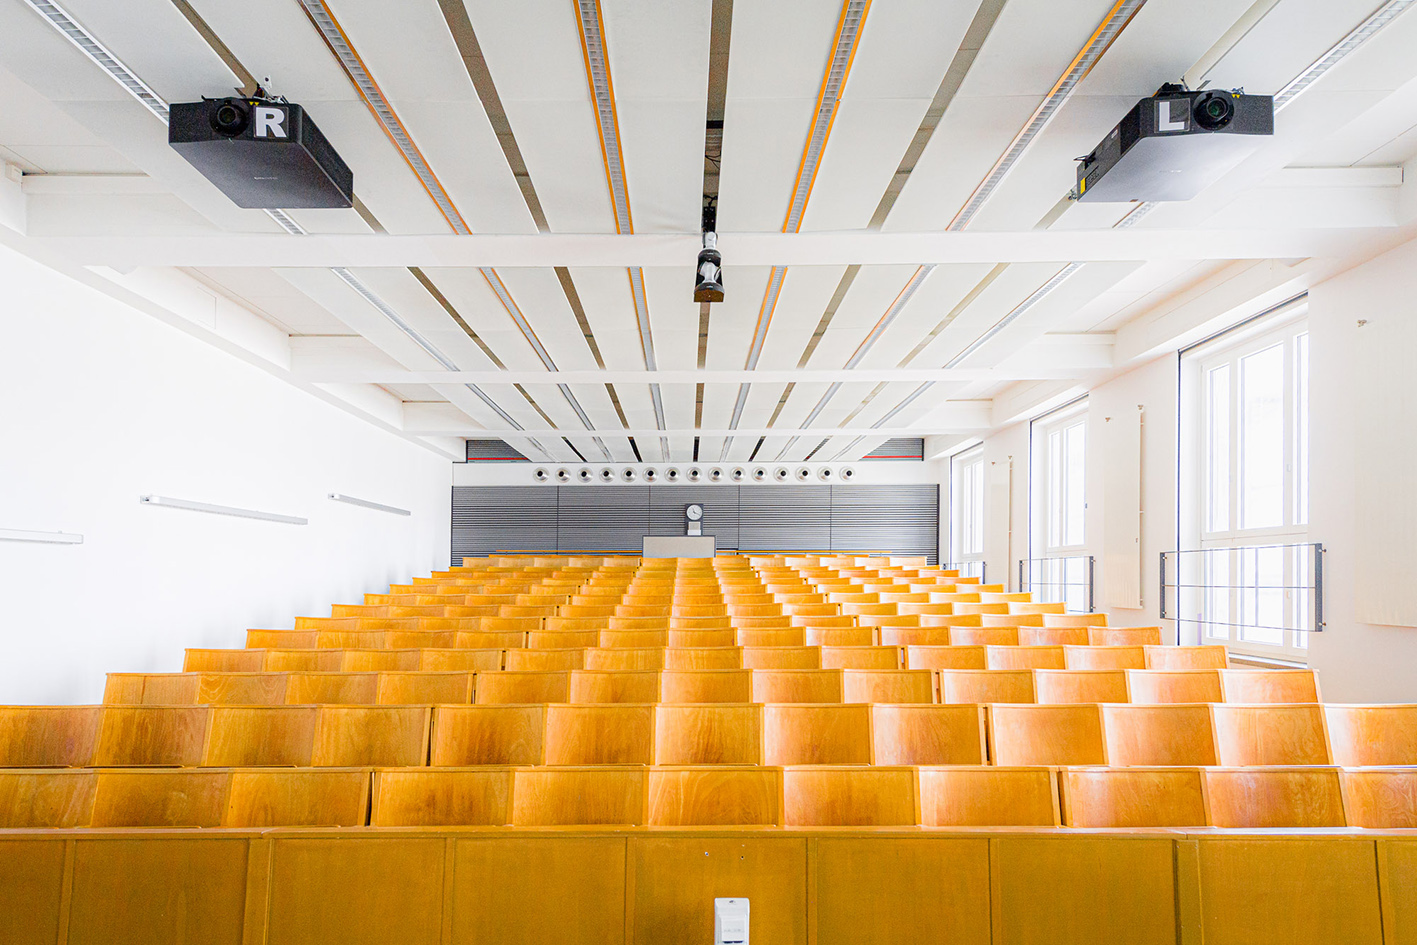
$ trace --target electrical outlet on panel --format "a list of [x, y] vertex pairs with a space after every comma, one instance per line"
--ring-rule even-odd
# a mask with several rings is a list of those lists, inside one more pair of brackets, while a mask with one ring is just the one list
[[714, 945], [749, 945], [749, 900], [745, 898], [717, 898], [714, 900], [715, 932]]

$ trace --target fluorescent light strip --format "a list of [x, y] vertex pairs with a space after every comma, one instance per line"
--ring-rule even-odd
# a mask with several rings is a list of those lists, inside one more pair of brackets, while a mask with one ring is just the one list
[[24, 0], [27, 4], [46, 20], [87, 57], [165, 124], [170, 120], [167, 103], [131, 71], [114, 55], [58, 5], [48, 0]]
[[1064, 73], [1043, 100], [1028, 121], [946, 229], [961, 230], [968, 226], [1038, 136], [1070, 97], [1080, 81], [1085, 77], [1136, 13], [1147, 0], [1118, 0]]
[[58, 544], [82, 544], [85, 538], [82, 534], [11, 529], [0, 529], [0, 541], [9, 541]]
[[[842, 8], [832, 56], [823, 79], [809, 137], [805, 145], [783, 229], [783, 233], [799, 231], [851, 66], [864, 22], [870, 8], [870, 0], [846, 0]], [[775, 265], [772, 270], [745, 365], [745, 370], [755, 370], [769, 330], [787, 268]], [[749, 392], [749, 384], [743, 383], [740, 388], [728, 428], [737, 429]], [[724, 442], [720, 462], [725, 461], [733, 438], [728, 436]]]
[[994, 325], [967, 347], [944, 364], [945, 369], [955, 368], [997, 334], [1048, 295], [1059, 285], [1082, 268], [1083, 263], [1071, 262], [1064, 267], [1016, 306]]
[[1417, 0], [1388, 0], [1358, 26], [1277, 92], [1274, 96], [1274, 107], [1277, 112], [1289, 104], [1335, 66], [1417, 2]]
[[295, 235], [299, 236], [308, 235], [307, 231], [285, 211], [280, 209], [268, 209], [263, 211], [286, 232], [290, 235]]
[[141, 495], [139, 500], [142, 504], [253, 519], [296, 525], [308, 525], [308, 519], [301, 517], [198, 502], [155, 495]]
[[328, 498], [335, 501], [364, 508], [381, 511], [402, 516], [411, 516], [411, 511], [396, 507], [337, 493], [329, 493]]

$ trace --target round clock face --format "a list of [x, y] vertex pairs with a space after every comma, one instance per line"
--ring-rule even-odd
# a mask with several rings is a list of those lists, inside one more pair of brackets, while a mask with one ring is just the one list
[[698, 521], [702, 519], [703, 515], [703, 507], [698, 504], [692, 504], [686, 507], [686, 517], [691, 521]]

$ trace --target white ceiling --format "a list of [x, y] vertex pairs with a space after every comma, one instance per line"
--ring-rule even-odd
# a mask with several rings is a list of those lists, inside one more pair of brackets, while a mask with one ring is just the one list
[[[599, 256], [592, 240], [558, 263], [477, 269], [429, 251], [421, 274], [366, 253], [348, 266], [355, 277], [463, 373], [450, 373], [408, 334], [328, 268], [269, 264], [297, 241], [263, 212], [238, 209], [167, 146], [163, 125], [21, 0], [0, 0], [0, 161], [23, 171], [24, 232], [0, 231], [7, 244], [52, 262], [57, 246], [79, 276], [131, 292], [140, 280], [95, 276], [104, 253], [149, 238], [179, 237], [186, 246], [243, 234], [280, 248], [162, 272], [225, 294], [263, 330], [184, 328], [240, 345], [244, 336], [286, 338], [261, 364], [369, 419], [446, 450], [461, 436], [498, 436], [554, 460], [644, 460], [803, 459], [831, 434], [814, 459], [854, 458], [890, 435], [974, 436], [1066, 388], [1082, 389], [1167, 346], [1148, 317], [1184, 304], [1211, 318], [1310, 283], [1413, 226], [1417, 203], [1401, 169], [1417, 156], [1417, 13], [1401, 16], [1278, 114], [1275, 138], [1192, 202], [1155, 207], [1134, 231], [1237, 233], [1230, 250], [1175, 258], [1095, 258], [1029, 307], [1019, 307], [1068, 262], [926, 261], [892, 245], [851, 271], [839, 257], [788, 266], [773, 310], [763, 311], [771, 266], [732, 258], [732, 234], [782, 233], [842, 15], [842, 0], [780, 0], [733, 4], [719, 182], [719, 229], [724, 233], [726, 301], [711, 306], [702, 353], [690, 241], [681, 265], [644, 264], [643, 279], [657, 373], [649, 375], [628, 270]], [[977, 0], [899, 0], [870, 6], [803, 217], [802, 233], [865, 233], [898, 168], [909, 173], [876, 239], [945, 230], [1113, 6], [1113, 0], [1008, 0], [913, 166], [901, 164], [980, 9]], [[1131, 212], [1131, 205], [1066, 204], [1076, 164], [1139, 98], [1207, 61], [1210, 86], [1273, 94], [1375, 11], [1376, 0], [1243, 0], [1148, 0], [968, 225], [971, 232], [1021, 235], [1045, 225], [1087, 243]], [[325, 0], [469, 230], [477, 236], [535, 237], [539, 229], [438, 1]], [[655, 250], [654, 237], [697, 238], [702, 198], [713, 1], [599, 0], [636, 247]], [[615, 234], [616, 224], [574, 0], [466, 0], [466, 12], [550, 235]], [[374, 116], [296, 0], [191, 0], [196, 12], [246, 69], [307, 110], [352, 168], [363, 210], [290, 211], [305, 231], [365, 240], [449, 235], [450, 224]], [[229, 94], [240, 81], [171, 0], [61, 0], [69, 14], [167, 102]], [[1320, 256], [1269, 263], [1235, 247], [1266, 233], [1361, 229]], [[937, 262], [883, 333], [867, 339], [924, 261]], [[767, 328], [755, 378], [742, 374], [759, 324]], [[938, 371], [1010, 315], [1010, 323], [950, 371]], [[499, 280], [524, 320], [521, 326], [488, 280]], [[840, 371], [858, 351], [860, 378]], [[1246, 32], [1231, 26], [1268, 7]], [[854, 278], [826, 319], [847, 272]]]

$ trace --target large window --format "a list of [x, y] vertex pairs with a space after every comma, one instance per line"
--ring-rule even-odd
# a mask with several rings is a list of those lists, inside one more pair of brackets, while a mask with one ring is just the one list
[[1312, 594], [1308, 587], [1313, 569], [1313, 551], [1308, 545], [1308, 381], [1309, 337], [1304, 320], [1289, 320], [1284, 326], [1200, 349], [1184, 375], [1195, 388], [1190, 399], [1198, 426], [1191, 442], [1196, 444], [1191, 480], [1199, 494], [1195, 510], [1183, 510], [1183, 530], [1201, 553], [1181, 556], [1188, 559], [1183, 583], [1201, 586], [1195, 607], [1199, 616], [1201, 643], [1224, 643], [1237, 652], [1305, 660]]
[[985, 469], [982, 446], [951, 456], [950, 475], [950, 523], [951, 527], [949, 557], [952, 564], [959, 566], [962, 573], [982, 577], [982, 565], [984, 554]]
[[1070, 611], [1087, 611], [1091, 602], [1091, 567], [1086, 555], [1087, 418], [1085, 401], [1070, 405], [1033, 422], [1032, 439], [1030, 558], [1021, 570], [1021, 589], [1033, 591], [1038, 600], [1064, 601]]

